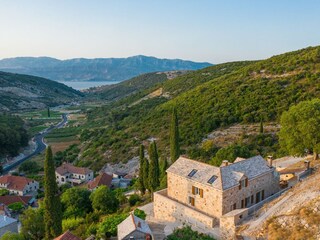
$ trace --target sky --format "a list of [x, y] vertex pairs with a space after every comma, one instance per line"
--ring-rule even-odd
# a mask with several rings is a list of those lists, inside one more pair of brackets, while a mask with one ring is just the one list
[[263, 59], [278, 54], [311, 46], [320, 45], [320, 1], [315, 0], [188, 0], [29, 0], [0, 0], [0, 59], [4, 58], [22, 56], [48, 56], [63, 59], [83, 57], [89, 58], [127, 57], [137, 55], [144, 55], [162, 58], [176, 58], [204, 62], [219, 63], [231, 61]]

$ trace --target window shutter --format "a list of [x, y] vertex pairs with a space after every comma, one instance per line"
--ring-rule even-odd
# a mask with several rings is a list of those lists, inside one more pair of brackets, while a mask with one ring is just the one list
[[264, 190], [262, 190], [262, 200], [264, 200]]
[[239, 183], [239, 190], [241, 190], [241, 180]]
[[200, 197], [203, 198], [203, 189], [200, 189]]
[[192, 194], [195, 194], [195, 188], [196, 187], [192, 186]]
[[245, 181], [245, 187], [249, 186], [248, 185], [248, 178], [246, 178]]
[[195, 204], [195, 199], [193, 198], [191, 198], [191, 205], [194, 206]]

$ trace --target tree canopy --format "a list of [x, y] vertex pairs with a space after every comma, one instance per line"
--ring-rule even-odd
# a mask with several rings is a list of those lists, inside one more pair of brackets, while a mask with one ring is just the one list
[[102, 211], [106, 213], [113, 213], [117, 210], [119, 206], [119, 202], [114, 193], [107, 187], [103, 185], [104, 186], [99, 186], [90, 196], [90, 198], [92, 202], [92, 206], [95, 211]]
[[306, 153], [307, 150], [314, 153], [315, 158], [317, 158], [317, 155], [320, 151], [320, 99], [312, 99], [314, 100], [304, 101], [294, 106], [290, 107], [290, 109], [282, 114], [280, 122], [281, 126], [279, 137], [280, 144], [289, 154], [296, 155], [301, 155]]

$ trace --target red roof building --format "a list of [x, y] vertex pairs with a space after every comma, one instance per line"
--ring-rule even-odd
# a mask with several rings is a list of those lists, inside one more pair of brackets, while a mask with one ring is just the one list
[[112, 179], [112, 175], [110, 175], [106, 173], [102, 173], [98, 175], [98, 176], [88, 183], [88, 189], [93, 190], [102, 185], [108, 186], [109, 188], [111, 187]]
[[33, 191], [37, 191], [39, 188], [39, 183], [35, 180], [20, 176], [6, 175], [0, 177], [0, 188], [9, 190], [10, 193], [16, 194], [22, 196], [27, 195], [27, 194], [32, 192]]
[[55, 240], [80, 240], [82, 239], [74, 235], [68, 230], [69, 231], [67, 231], [61, 235], [54, 239]]

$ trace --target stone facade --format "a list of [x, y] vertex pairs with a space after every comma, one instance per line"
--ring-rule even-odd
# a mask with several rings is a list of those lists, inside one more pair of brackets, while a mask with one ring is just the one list
[[[227, 164], [219, 168], [182, 157], [179, 158], [167, 171], [167, 189], [154, 193], [154, 212], [155, 218], [163, 220], [172, 221], [179, 220], [189, 222], [194, 224], [195, 221], [210, 227], [217, 225], [222, 217], [231, 212], [235, 213], [234, 209], [241, 212], [253, 205], [272, 195], [280, 190], [279, 183], [279, 176], [273, 167], [261, 157], [259, 156], [253, 158], [242, 160], [233, 164]], [[229, 220], [235, 224], [245, 215], [240, 218], [237, 214], [225, 219], [226, 224]]]
[[218, 219], [213, 217], [208, 216], [206, 213], [199, 211], [168, 197], [166, 189], [154, 193], [154, 217], [157, 219], [169, 221], [174, 221], [178, 218], [184, 222], [189, 223], [193, 225], [197, 225], [197, 222], [203, 224], [203, 225], [212, 227], [218, 223]]

